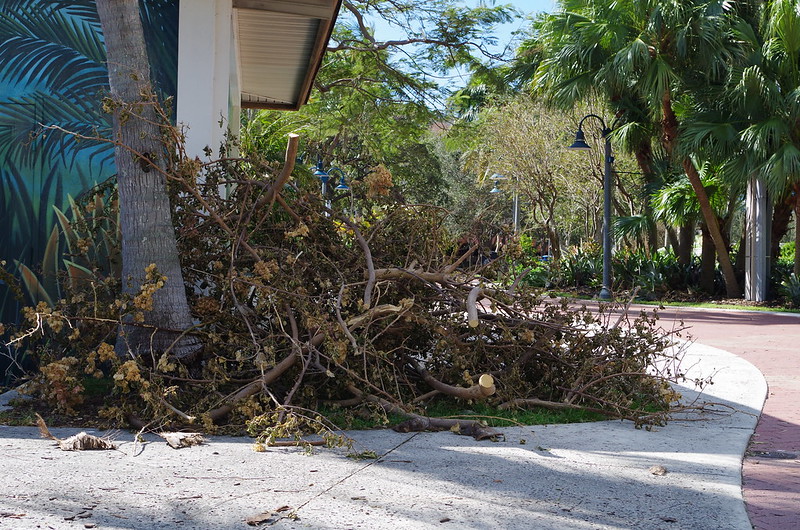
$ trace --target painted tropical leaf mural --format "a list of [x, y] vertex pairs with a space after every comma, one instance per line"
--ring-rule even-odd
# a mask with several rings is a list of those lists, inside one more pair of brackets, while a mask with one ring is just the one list
[[[110, 117], [102, 111], [101, 100], [109, 92], [103, 38], [94, 0], [0, 0], [0, 258], [28, 291], [29, 300], [55, 299], [59, 295], [54, 266], [63, 271], [67, 260], [69, 277], [76, 280], [90, 270], [88, 263], [78, 263], [72, 253], [77, 221], [82, 214], [68, 197], [78, 197], [96, 183], [113, 178], [115, 171], [111, 145], [98, 141], [80, 140], [59, 130], [67, 131], [88, 137], [108, 137], [110, 130]], [[177, 80], [178, 0], [141, 0], [142, 12], [154, 77], [164, 97], [175, 95]], [[15, 321], [19, 304], [0, 280], [0, 321]], [[97, 227], [103, 255], [112, 253], [116, 227]]]

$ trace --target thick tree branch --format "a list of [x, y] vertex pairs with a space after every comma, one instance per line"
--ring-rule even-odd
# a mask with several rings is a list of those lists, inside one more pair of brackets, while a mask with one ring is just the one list
[[387, 412], [398, 414], [410, 419], [394, 427], [397, 432], [417, 432], [429, 430], [434, 431], [450, 430], [458, 434], [473, 436], [477, 440], [495, 439], [502, 437], [501, 433], [475, 420], [465, 420], [445, 418], [432, 418], [411, 413], [398, 406], [383, 399], [362, 392], [353, 385], [349, 385], [348, 390], [361, 399], [379, 404]]

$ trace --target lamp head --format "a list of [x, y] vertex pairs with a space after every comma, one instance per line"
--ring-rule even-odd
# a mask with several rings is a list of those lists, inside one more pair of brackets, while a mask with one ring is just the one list
[[346, 184], [344, 174], [342, 173], [338, 186], [336, 186], [335, 190], [342, 191], [349, 191], [350, 187]]
[[585, 139], [585, 135], [582, 129], [579, 128], [576, 133], [576, 137], [574, 143], [568, 147], [568, 149], [575, 150], [581, 150], [585, 151], [587, 150], [591, 150], [591, 147], [586, 143]]
[[313, 175], [321, 180], [323, 184], [326, 184], [330, 178], [329, 173], [324, 170], [323, 165], [321, 159], [317, 165]]

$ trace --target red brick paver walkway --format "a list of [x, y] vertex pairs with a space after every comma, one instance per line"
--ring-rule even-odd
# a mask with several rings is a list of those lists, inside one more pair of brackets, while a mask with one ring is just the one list
[[[679, 308], [668, 308], [659, 312], [662, 324], [666, 324], [670, 319], [681, 320], [690, 327], [689, 332], [697, 342], [731, 352], [749, 361], [763, 373], [769, 386], [768, 397], [743, 464], [743, 492], [751, 522], [758, 530], [800, 530], [800, 315], [782, 315], [760, 312], [723, 311]], [[798, 455], [795, 459], [773, 457], [790, 456], [782, 453]]]

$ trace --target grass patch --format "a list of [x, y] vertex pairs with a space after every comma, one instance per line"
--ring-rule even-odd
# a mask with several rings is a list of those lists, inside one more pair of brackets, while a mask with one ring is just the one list
[[425, 413], [432, 417], [467, 419], [484, 421], [490, 427], [507, 427], [511, 426], [579, 423], [599, 421], [608, 419], [600, 414], [587, 411], [577, 410], [553, 410], [539, 407], [528, 409], [521, 409], [503, 410], [485, 403], [473, 403], [466, 408], [461, 404], [450, 401], [437, 401], [428, 407]]
[[[707, 300], [699, 301], [675, 300], [676, 301], [662, 300], [635, 299], [633, 303], [639, 305], [653, 306], [697, 308], [703, 309], [721, 309], [772, 312], [791, 313], [800, 314], [800, 309], [776, 305], [752, 305], [747, 301], [743, 300], [735, 301], [711, 301]], [[549, 292], [547, 296], [569, 299], [577, 302], [585, 301], [598, 302], [596, 298], [587, 297], [574, 292]], [[627, 298], [621, 297], [613, 301], [622, 304], [629, 302]]]
[[796, 309], [779, 306], [766, 306], [741, 304], [737, 303], [703, 302], [688, 302], [654, 301], [636, 300], [635, 303], [641, 305], [672, 307], [678, 307], [716, 309], [744, 310], [749, 311], [770, 312], [793, 313], [800, 314], [800, 309]]
[[[438, 400], [415, 412], [429, 417], [474, 420], [479, 420], [489, 426], [498, 428], [514, 426], [578, 423], [601, 421], [608, 418], [596, 413], [579, 410], [552, 410], [540, 407], [527, 409], [503, 410], [485, 403], [464, 404], [451, 400]], [[353, 409], [337, 409], [333, 408], [321, 409], [320, 413], [339, 428], [346, 430], [366, 430], [392, 427], [406, 420], [406, 417], [396, 414], [386, 414], [376, 408], [364, 407]]]
[[29, 406], [21, 405], [23, 406], [16, 406], [9, 410], [0, 411], [0, 424], [10, 426], [23, 427], [36, 425], [36, 421], [35, 410]]

